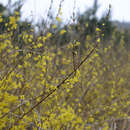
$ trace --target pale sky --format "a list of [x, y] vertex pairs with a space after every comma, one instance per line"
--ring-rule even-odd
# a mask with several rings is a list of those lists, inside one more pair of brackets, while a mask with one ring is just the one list
[[[109, 4], [113, 5], [112, 6], [112, 20], [118, 20], [124, 22], [122, 21], [130, 22], [130, 13], [129, 15], [130, 9], [130, 0], [99, 0], [100, 10], [99, 8], [98, 16], [101, 16], [102, 13], [108, 10]], [[25, 0], [25, 3], [22, 9], [23, 14], [23, 18], [32, 18], [37, 21], [40, 17], [44, 18], [42, 17], [46, 18], [47, 12], [50, 5], [51, 0]], [[62, 5], [63, 13], [63, 17], [65, 20], [69, 20], [71, 15], [72, 15], [74, 5], [74, 1], [76, 1], [76, 10], [82, 12], [86, 9], [92, 6], [94, 0], [64, 0], [64, 1]], [[60, 1], [61, 0], [53, 0], [53, 10], [54, 14], [57, 14], [58, 8]], [[0, 3], [2, 3], [6, 4], [8, 0], [0, 0]], [[15, 1], [17, 0], [13, 0], [11, 1]]]

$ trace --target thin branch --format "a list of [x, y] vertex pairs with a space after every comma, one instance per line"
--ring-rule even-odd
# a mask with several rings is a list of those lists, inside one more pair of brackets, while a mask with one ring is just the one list
[[98, 45], [97, 43], [95, 46], [90, 52], [80, 63], [76, 68], [76, 69], [71, 72], [71, 73], [66, 76], [66, 78], [65, 78], [61, 81], [62, 82], [58, 84], [56, 88], [56, 89], [53, 90], [44, 97], [31, 108], [20, 117], [14, 124], [15, 125], [17, 125], [20, 120], [24, 118], [24, 116], [29, 114], [30, 113], [44, 101], [49, 97], [55, 92], [56, 92], [56, 90], [60, 88], [62, 84], [64, 84], [66, 80], [68, 80], [75, 72], [76, 71], [80, 68], [83, 63], [90, 57], [97, 47]]

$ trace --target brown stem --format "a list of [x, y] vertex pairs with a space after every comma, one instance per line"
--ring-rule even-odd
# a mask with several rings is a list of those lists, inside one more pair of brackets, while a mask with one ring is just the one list
[[[15, 125], [17, 125], [20, 120], [24, 118], [24, 116], [29, 114], [29, 113], [33, 111], [33, 109], [37, 107], [38, 106], [50, 96], [58, 89], [60, 88], [62, 84], [64, 84], [67, 79], [69, 79], [69, 77], [71, 77], [75, 72], [75, 71], [74, 69], [71, 73], [66, 76], [66, 78], [61, 81], [62, 82], [58, 84], [56, 88], [56, 89], [53, 90], [44, 97], [31, 108], [20, 117], [14, 124]], [[95, 45], [95, 46], [90, 52], [80, 63], [76, 68], [76, 70], [80, 68], [80, 67], [91, 55], [95, 50], [97, 48], [98, 44]]]

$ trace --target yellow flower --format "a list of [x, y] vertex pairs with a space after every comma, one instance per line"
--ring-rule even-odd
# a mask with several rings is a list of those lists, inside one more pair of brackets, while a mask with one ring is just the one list
[[55, 23], [53, 26], [52, 24], [52, 28], [55, 29], [57, 27]]
[[60, 19], [57, 15], [56, 20], [59, 22], [61, 22], [61, 17]]
[[28, 41], [31, 42], [32, 42], [32, 39], [29, 38]]
[[52, 33], [49, 32], [49, 34], [48, 32], [46, 37], [49, 38], [52, 36]]
[[43, 40], [44, 44], [47, 39], [47, 37], [43, 37]]
[[62, 34], [66, 33], [66, 30], [64, 29], [60, 31], [60, 35], [64, 35]]
[[3, 22], [3, 18], [0, 17], [0, 23]]
[[96, 28], [96, 30], [97, 32], [102, 31], [98, 28]]
[[77, 41], [76, 44], [76, 46], [79, 46], [80, 44], [81, 43]]
[[23, 101], [24, 99], [24, 95], [21, 95], [20, 97]]
[[89, 122], [93, 123], [94, 122], [94, 118], [90, 117], [89, 120]]
[[17, 11], [15, 11], [15, 15], [19, 15], [20, 13]]
[[43, 44], [42, 43], [38, 43], [37, 47], [38, 45], [38, 49], [39, 48], [43, 46]]
[[97, 42], [100, 43], [100, 38], [99, 39], [98, 37]]
[[86, 23], [85, 26], [88, 27], [88, 23]]
[[14, 16], [10, 16], [9, 19], [9, 24], [15, 24], [16, 20]]

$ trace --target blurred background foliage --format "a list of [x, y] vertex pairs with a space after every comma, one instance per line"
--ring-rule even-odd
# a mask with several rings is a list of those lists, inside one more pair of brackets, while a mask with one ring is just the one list
[[[124, 39], [126, 43], [126, 47], [128, 47], [130, 46], [128, 41], [130, 40], [129, 36], [130, 34], [130, 25], [126, 23], [122, 23], [115, 21], [111, 21], [111, 10], [109, 10], [109, 14], [107, 13], [103, 15], [100, 19], [96, 16], [96, 14], [99, 8], [98, 6], [98, 2], [99, 1], [95, 0], [93, 6], [85, 11], [83, 14], [77, 14], [76, 18], [75, 16], [75, 21], [77, 22], [70, 24], [64, 24], [66, 23], [62, 24], [64, 25], [58, 24], [56, 28], [52, 28], [52, 25], [56, 23], [56, 22], [54, 19], [52, 13], [54, 12], [48, 12], [51, 14], [47, 15], [50, 17], [48, 18], [51, 22], [48, 26], [44, 19], [39, 23], [36, 24], [34, 28], [33, 20], [29, 22], [28, 20], [24, 21], [20, 19], [20, 20], [18, 23], [18, 29], [13, 32], [17, 34], [19, 33], [20, 34], [26, 30], [28, 30], [29, 33], [31, 29], [38, 28], [36, 33], [41, 34], [44, 32], [50, 31], [53, 35], [53, 38], [51, 39], [54, 39], [59, 42], [54, 42], [52, 41], [53, 44], [57, 44], [62, 46], [62, 45], [66, 44], [71, 41], [71, 31], [70, 33], [68, 32], [61, 36], [60, 35], [56, 35], [60, 32], [60, 30], [64, 29], [69, 31], [69, 28], [72, 27], [73, 32], [76, 32], [73, 35], [73, 39], [79, 39], [80, 37], [80, 42], [81, 42], [83, 47], [81, 48], [84, 48], [84, 41], [85, 41], [87, 36], [92, 35], [90, 36], [95, 37], [96, 33], [95, 31], [96, 27], [102, 28], [102, 32], [104, 35], [102, 40], [104, 45], [110, 38], [111, 40], [112, 33], [115, 29], [116, 31], [116, 39], [115, 43], [118, 44], [121, 38], [122, 32], [123, 30], [124, 32]], [[24, 3], [25, 2], [18, 1], [13, 4], [11, 6], [11, 3], [8, 7], [4, 7], [1, 3], [0, 6], [0, 13], [5, 13], [5, 14], [3, 22], [0, 23], [0, 27], [1, 33], [5, 31], [6, 29], [4, 22], [5, 23], [9, 21], [9, 16], [11, 16], [15, 15], [15, 11], [18, 11], [19, 13], [20, 18], [21, 16], [21, 9]], [[14, 40], [16, 40], [15, 42], [19, 41], [18, 40], [18, 38]], [[48, 27], [49, 26], [49, 28], [45, 28]]]

